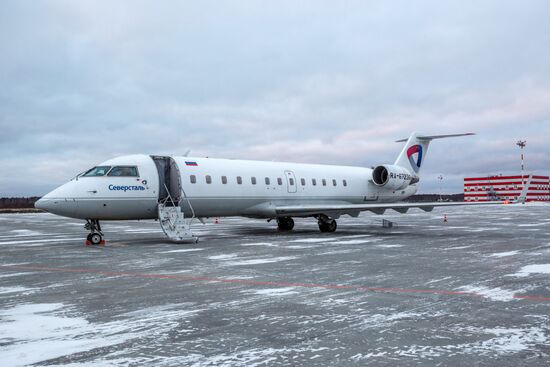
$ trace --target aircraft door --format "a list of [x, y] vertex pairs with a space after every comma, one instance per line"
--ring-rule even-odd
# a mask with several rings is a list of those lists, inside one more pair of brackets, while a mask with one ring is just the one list
[[170, 194], [173, 199], [175, 203], [179, 203], [181, 196], [182, 191], [180, 170], [177, 163], [174, 159], [170, 157], [170, 180], [169, 178], [170, 183], [169, 188], [170, 186]]
[[367, 185], [366, 194], [363, 201], [367, 202], [368, 201], [377, 201], [379, 197], [380, 192], [380, 188], [371, 182], [369, 181]]
[[152, 156], [157, 168], [159, 179], [159, 201], [164, 201], [169, 195], [172, 199], [176, 206], [180, 199], [182, 190], [181, 189], [181, 179], [179, 169], [174, 159], [166, 156]]
[[293, 172], [288, 170], [286, 172], [285, 170], [285, 175], [287, 183], [287, 189], [288, 193], [296, 193], [297, 191], [297, 184], [295, 176]]

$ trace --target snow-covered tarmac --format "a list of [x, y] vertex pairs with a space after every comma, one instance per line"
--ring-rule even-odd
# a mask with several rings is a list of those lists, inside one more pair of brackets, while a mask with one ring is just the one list
[[[0, 366], [19, 366], [33, 364], [52, 366], [246, 366], [385, 365], [462, 366], [467, 365], [550, 366], [550, 205], [447, 209], [426, 213], [382, 216], [400, 224], [394, 229], [380, 228], [381, 217], [365, 214], [358, 218], [340, 218], [337, 233], [321, 234], [313, 219], [298, 219], [293, 233], [278, 233], [273, 222], [232, 218], [195, 226], [201, 241], [197, 244], [173, 244], [164, 239], [157, 222], [104, 222], [107, 247], [87, 247], [82, 243], [86, 234], [81, 222], [45, 214], [0, 214]], [[445, 212], [450, 223], [441, 221]]]

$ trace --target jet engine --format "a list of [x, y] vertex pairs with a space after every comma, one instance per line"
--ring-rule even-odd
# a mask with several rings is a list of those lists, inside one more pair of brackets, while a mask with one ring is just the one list
[[409, 171], [402, 167], [394, 165], [380, 165], [373, 169], [372, 176], [372, 180], [376, 186], [382, 187], [386, 189], [393, 190], [400, 190], [405, 188], [411, 184], [419, 181], [415, 176], [411, 175]]

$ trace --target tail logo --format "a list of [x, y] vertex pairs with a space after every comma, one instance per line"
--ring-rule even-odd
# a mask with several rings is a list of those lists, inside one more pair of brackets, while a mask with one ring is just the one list
[[407, 152], [407, 156], [412, 167], [417, 174], [419, 170], [422, 162], [422, 154], [423, 150], [421, 145], [417, 144], [412, 146], [408, 148]]

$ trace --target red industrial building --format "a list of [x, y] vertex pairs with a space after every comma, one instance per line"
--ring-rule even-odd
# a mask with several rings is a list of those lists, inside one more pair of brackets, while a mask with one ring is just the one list
[[505, 175], [492, 175], [481, 177], [470, 177], [464, 178], [464, 201], [492, 201], [496, 200], [507, 201], [513, 201], [525, 195], [527, 202], [539, 201], [540, 202], [550, 202], [550, 177], [530, 174], [527, 173], [523, 175], [503, 176]]

